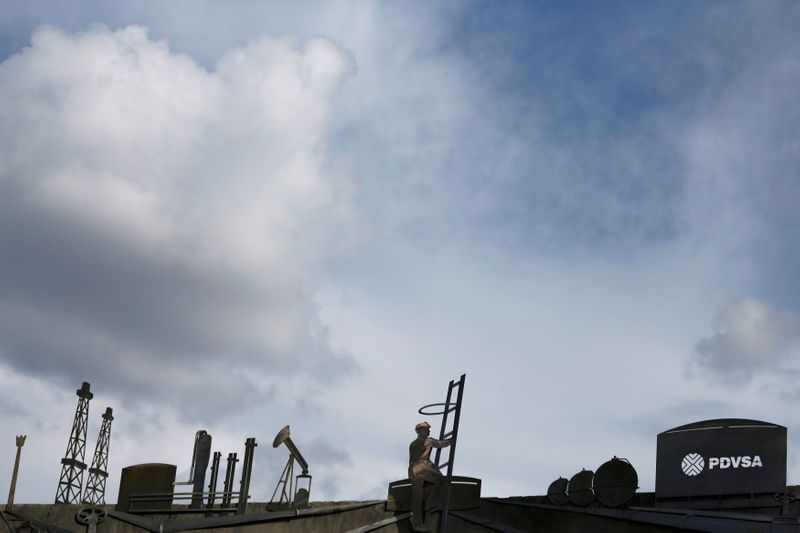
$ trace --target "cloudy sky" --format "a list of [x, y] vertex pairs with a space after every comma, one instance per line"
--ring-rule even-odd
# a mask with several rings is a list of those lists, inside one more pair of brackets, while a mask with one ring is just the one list
[[15, 434], [27, 434], [16, 501], [52, 502], [82, 380], [93, 384], [87, 462], [106, 406], [114, 407], [107, 500], [115, 502], [120, 468], [144, 462], [170, 462], [187, 477], [194, 431], [209, 430], [214, 450], [243, 452], [246, 437], [257, 438], [252, 495], [267, 501], [287, 455], [269, 444], [285, 423], [312, 467], [314, 500], [383, 498], [389, 481], [404, 477], [419, 406], [443, 400], [448, 381], [467, 373], [456, 473], [483, 478], [484, 495], [542, 494], [552, 480], [621, 456], [635, 464], [644, 491], [654, 487], [656, 433], [678, 425], [716, 417], [757, 418], [789, 427], [789, 483], [800, 484], [799, 376], [800, 372], [800, 105], [800, 5], [794, 2], [300, 2], [57, 2], [0, 0], [0, 426], [0, 481], [10, 479]]

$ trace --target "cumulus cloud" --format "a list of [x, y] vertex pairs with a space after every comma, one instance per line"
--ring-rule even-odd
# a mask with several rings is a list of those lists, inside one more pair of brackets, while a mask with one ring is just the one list
[[220, 406], [244, 391], [267, 397], [275, 388], [301, 375], [328, 382], [355, 368], [350, 356], [332, 351], [311, 296], [310, 275], [323, 259], [340, 251], [356, 238], [350, 181], [345, 176], [322, 172], [328, 118], [338, 88], [356, 69], [351, 55], [325, 37], [302, 41], [263, 38], [224, 54], [211, 72], [199, 66], [190, 57], [172, 52], [166, 43], [153, 41], [144, 27], [130, 26], [116, 31], [100, 26], [73, 35], [48, 26], [35, 31], [30, 46], [0, 64], [0, 265], [0, 356], [24, 373], [99, 381], [127, 395], [173, 395], [190, 404], [212, 387], [220, 393]]
[[792, 312], [776, 309], [763, 302], [751, 298], [727, 305], [719, 311], [714, 322], [715, 333], [698, 341], [695, 347], [695, 363], [701, 368], [716, 376], [729, 380], [737, 380], [749, 378], [756, 372], [778, 369], [782, 363], [800, 347], [800, 315]]

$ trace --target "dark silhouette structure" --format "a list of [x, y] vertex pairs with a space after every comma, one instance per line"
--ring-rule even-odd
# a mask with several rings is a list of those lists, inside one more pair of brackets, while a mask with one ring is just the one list
[[86, 445], [86, 437], [88, 418], [89, 403], [93, 396], [88, 382], [83, 382], [81, 389], [75, 391], [79, 399], [65, 456], [61, 461], [62, 469], [55, 499], [55, 503], [76, 504], [80, 502], [83, 477], [86, 466], [84, 462]]
[[192, 485], [192, 495], [190, 507], [194, 509], [202, 507], [203, 501], [203, 492], [206, 472], [211, 454], [212, 437], [204, 430], [198, 430], [196, 434], [193, 448], [192, 461], [190, 469], [190, 479], [184, 482], [175, 482], [174, 485]]
[[[268, 505], [268, 509], [277, 510], [285, 506], [291, 508], [303, 508], [307, 506], [309, 500], [312, 476], [308, 474], [309, 465], [290, 437], [290, 428], [288, 424], [277, 434], [273, 442], [273, 447], [277, 448], [284, 443], [290, 452], [288, 460]], [[293, 474], [295, 460], [302, 469], [302, 473], [295, 478]], [[280, 490], [280, 496], [276, 503], [275, 498]]]
[[104, 497], [108, 470], [109, 449], [111, 430], [111, 423], [114, 419], [112, 415], [113, 411], [111, 407], [107, 407], [103, 416], [103, 420], [96, 445], [92, 465], [89, 470], [89, 476], [84, 493], [83, 502], [98, 505], [105, 505]]
[[216, 490], [217, 486], [220, 463], [222, 452], [216, 451], [213, 455], [211, 470], [211, 476], [208, 489], [209, 491], [208, 500], [206, 506], [208, 508], [213, 508], [216, 498]]
[[21, 455], [21, 451], [26, 439], [26, 435], [16, 436], [16, 446], [17, 448], [16, 455], [9, 492], [9, 495], [6, 507], [6, 511], [13, 511], [13, 504], [14, 500], [16, 483]]
[[724, 510], [752, 507], [782, 507], [782, 501], [775, 495], [785, 493], [787, 478], [787, 428], [774, 423], [751, 419], [728, 418], [701, 421], [676, 427], [658, 434], [657, 439], [655, 495], [657, 507]]
[[233, 485], [235, 476], [236, 464], [238, 461], [236, 452], [229, 452], [227, 459], [222, 502], [222, 507], [228, 507], [231, 503], [233, 492]]
[[246, 439], [245, 448], [245, 453], [243, 463], [243, 468], [240, 481], [240, 491], [237, 509], [237, 514], [245, 514], [247, 502], [249, 498], [249, 490], [251, 479], [253, 459], [254, 457], [254, 448], [257, 446], [256, 439], [251, 437]]

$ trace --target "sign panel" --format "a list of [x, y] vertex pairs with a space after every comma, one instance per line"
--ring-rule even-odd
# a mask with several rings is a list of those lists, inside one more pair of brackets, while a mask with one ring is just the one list
[[679, 498], [747, 496], [784, 492], [786, 487], [787, 441], [787, 431], [785, 427], [760, 421], [740, 419], [721, 419], [699, 422], [671, 429], [657, 436], [656, 499]]

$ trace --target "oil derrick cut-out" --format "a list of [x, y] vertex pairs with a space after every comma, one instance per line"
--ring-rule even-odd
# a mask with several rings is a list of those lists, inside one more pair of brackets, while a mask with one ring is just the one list
[[89, 504], [102, 505], [106, 504], [104, 498], [107, 475], [109, 448], [111, 429], [111, 423], [114, 419], [112, 415], [113, 411], [111, 407], [107, 407], [104, 415], [102, 424], [96, 445], [91, 468], [89, 468], [89, 476], [84, 493], [83, 502]]
[[84, 472], [86, 468], [84, 461], [86, 444], [86, 437], [88, 418], [89, 401], [93, 398], [89, 383], [83, 382], [82, 387], [75, 392], [79, 398], [74, 420], [65, 456], [61, 461], [62, 469], [55, 500], [56, 504], [62, 503], [75, 504], [80, 503]]

